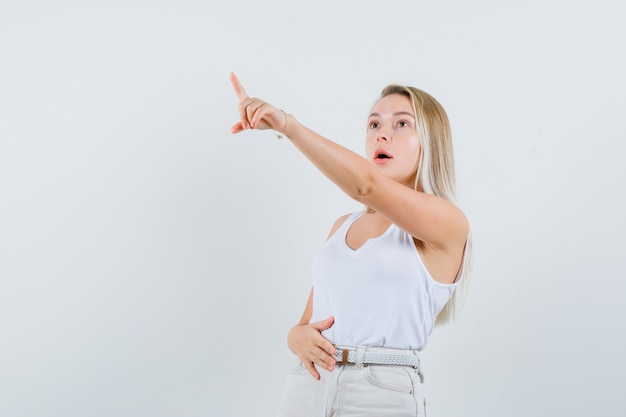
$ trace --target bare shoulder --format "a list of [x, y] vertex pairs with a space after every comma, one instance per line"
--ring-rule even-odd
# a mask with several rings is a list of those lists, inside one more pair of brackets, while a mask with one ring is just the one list
[[338, 218], [334, 223], [329, 234], [328, 235], [327, 239], [329, 239], [339, 228], [347, 219], [351, 214], [352, 213], [348, 213]]

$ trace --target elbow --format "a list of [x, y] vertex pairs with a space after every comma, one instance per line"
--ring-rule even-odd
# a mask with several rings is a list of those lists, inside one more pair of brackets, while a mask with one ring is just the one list
[[369, 197], [373, 194], [375, 187], [375, 183], [372, 178], [366, 177], [356, 183], [348, 193], [350, 197], [357, 201], [362, 203], [366, 203]]

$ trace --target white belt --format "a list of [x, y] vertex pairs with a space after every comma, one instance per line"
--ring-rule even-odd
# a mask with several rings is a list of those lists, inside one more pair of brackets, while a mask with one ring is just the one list
[[394, 352], [390, 349], [386, 350], [375, 350], [369, 351], [362, 348], [352, 349], [343, 349], [337, 348], [334, 357], [338, 364], [343, 364], [350, 363], [364, 365], [383, 365], [410, 366], [418, 369], [420, 364], [419, 358], [416, 354], [408, 352]]

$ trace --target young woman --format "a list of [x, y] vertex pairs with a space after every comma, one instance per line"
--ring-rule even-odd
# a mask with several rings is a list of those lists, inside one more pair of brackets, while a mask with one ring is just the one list
[[450, 127], [445, 110], [431, 95], [413, 87], [390, 85], [384, 89], [367, 120], [365, 158], [319, 135], [303, 125], [293, 116], [259, 99], [249, 97], [235, 75], [231, 73], [231, 82], [239, 100], [239, 121], [231, 129], [233, 134], [249, 129], [272, 129], [287, 137], [319, 170], [349, 196], [365, 206], [365, 210], [341, 216], [332, 227], [328, 239], [312, 266], [313, 286], [302, 319], [289, 332], [288, 345], [301, 362], [290, 374], [280, 412], [282, 417], [353, 416], [425, 416], [425, 404], [418, 352], [423, 349], [435, 324], [450, 320], [462, 297], [467, 278], [470, 257], [469, 224], [464, 214], [455, 204], [454, 170]]

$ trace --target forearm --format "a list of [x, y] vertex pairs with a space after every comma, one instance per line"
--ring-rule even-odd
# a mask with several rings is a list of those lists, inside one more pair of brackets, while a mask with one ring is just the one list
[[360, 197], [367, 194], [373, 183], [373, 179], [378, 173], [373, 165], [360, 155], [320, 135], [303, 125], [292, 115], [287, 115], [287, 125], [283, 132], [303, 155], [309, 159], [319, 170], [350, 197], [360, 201]]
[[295, 327], [309, 324], [312, 316], [313, 303], [314, 291], [312, 287], [308, 297], [306, 305], [301, 318], [299, 322]]

